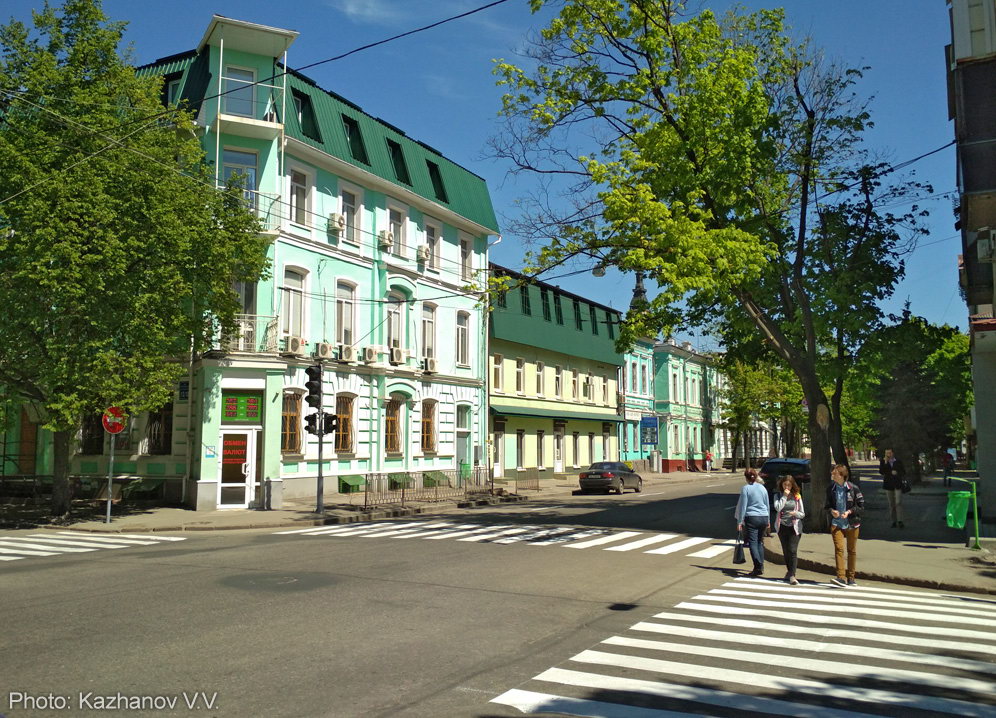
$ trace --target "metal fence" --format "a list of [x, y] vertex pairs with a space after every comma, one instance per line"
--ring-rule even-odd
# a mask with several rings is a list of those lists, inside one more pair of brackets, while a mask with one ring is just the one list
[[428, 503], [463, 499], [473, 495], [488, 494], [491, 490], [490, 476], [485, 466], [474, 467], [467, 466], [457, 469], [395, 472], [379, 472], [363, 474], [363, 484], [354, 488], [357, 495], [362, 494], [364, 508], [392, 504], [402, 505], [415, 502]]

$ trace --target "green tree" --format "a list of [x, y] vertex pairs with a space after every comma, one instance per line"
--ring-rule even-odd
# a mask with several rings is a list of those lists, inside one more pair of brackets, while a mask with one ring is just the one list
[[211, 168], [206, 167], [189, 112], [162, 113], [161, 78], [139, 77], [119, 51], [124, 24], [108, 21], [98, 0], [67, 0], [59, 10], [48, 6], [33, 15], [33, 28], [14, 20], [0, 29], [0, 270], [0, 288], [0, 388], [5, 399], [31, 404], [54, 435], [53, 513], [66, 514], [70, 505], [68, 473], [72, 439], [84, 416], [118, 404], [133, 412], [157, 408], [166, 402], [191, 353], [205, 349], [219, 330], [233, 326], [238, 307], [233, 282], [257, 280], [267, 268], [266, 250], [258, 222], [235, 186], [218, 192]]
[[[904, 270], [899, 257], [904, 237], [916, 237], [916, 209], [901, 217], [878, 213], [876, 205], [916, 188], [882, 186], [880, 169], [865, 162], [859, 144], [870, 117], [853, 89], [862, 72], [827, 63], [805, 45], [788, 39], [782, 11], [733, 12], [720, 19], [709, 10], [690, 15], [681, 0], [531, 0], [533, 10], [556, 5], [560, 10], [529, 52], [529, 70], [504, 61], [496, 65], [499, 83], [507, 88], [501, 109], [507, 125], [492, 145], [496, 156], [511, 161], [516, 171], [541, 174], [550, 192], [563, 191], [560, 199], [544, 193], [524, 202], [524, 214], [514, 231], [543, 244], [528, 260], [536, 272], [581, 256], [628, 271], [643, 270], [661, 290], [644, 309], [628, 312], [620, 343], [721, 317], [729, 332], [755, 334], [794, 375], [811, 409], [806, 426], [813, 452], [812, 473], [816, 495], [828, 484], [832, 445], [843, 461], [839, 406], [844, 372], [855, 346], [880, 314], [876, 303], [889, 294]], [[809, 525], [825, 525], [823, 512], [813, 512]]]

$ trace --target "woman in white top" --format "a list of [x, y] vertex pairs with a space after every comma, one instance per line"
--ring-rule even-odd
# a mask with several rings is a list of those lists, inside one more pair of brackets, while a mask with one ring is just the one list
[[775, 523], [775, 528], [782, 547], [787, 572], [785, 578], [790, 585], [797, 585], [796, 572], [798, 547], [802, 532], [802, 520], [805, 515], [801, 493], [798, 485], [791, 475], [784, 475], [779, 478], [775, 490], [774, 509], [776, 514]]

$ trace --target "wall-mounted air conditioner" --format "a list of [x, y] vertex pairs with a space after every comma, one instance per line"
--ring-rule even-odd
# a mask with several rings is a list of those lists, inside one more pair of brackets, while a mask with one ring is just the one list
[[400, 348], [395, 347], [390, 349], [390, 363], [396, 365], [402, 364], [405, 360], [405, 354], [404, 350]]
[[341, 233], [346, 228], [346, 219], [344, 215], [340, 213], [334, 212], [329, 214], [328, 219], [328, 230], [333, 233]]
[[354, 346], [347, 344], [338, 344], [338, 361], [345, 363], [351, 363], [356, 361], [357, 351]]
[[316, 346], [314, 352], [314, 357], [320, 359], [332, 359], [333, 357], [334, 349], [332, 344], [325, 342], [319, 342]]
[[430, 258], [430, 247], [426, 245], [422, 245], [417, 248], [416, 252], [416, 256], [418, 261], [424, 263], [428, 263]]
[[378, 234], [378, 240], [380, 248], [389, 248], [393, 246], [394, 242], [394, 237], [393, 233], [386, 230], [381, 230]]
[[430, 357], [426, 357], [423, 362], [423, 366], [425, 373], [437, 373], [438, 369], [438, 363], [437, 359]]
[[303, 337], [291, 336], [287, 336], [285, 339], [285, 344], [283, 354], [293, 356], [302, 356], [305, 352], [306, 342]]
[[374, 346], [368, 346], [363, 349], [363, 358], [364, 362], [369, 364], [374, 363], [377, 361], [379, 354], [379, 349]]

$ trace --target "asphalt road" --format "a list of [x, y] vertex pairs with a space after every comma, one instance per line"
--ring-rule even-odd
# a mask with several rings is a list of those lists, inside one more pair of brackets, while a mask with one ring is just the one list
[[[784, 586], [772, 582], [731, 584], [730, 550], [721, 543], [732, 534], [732, 509], [741, 480], [730, 478], [618, 496], [583, 496], [350, 527], [330, 527], [293, 533], [249, 531], [186, 535], [182, 540], [34, 557], [0, 564], [0, 581], [6, 617], [0, 654], [0, 713], [7, 715], [83, 715], [352, 716], [513, 716], [534, 700], [556, 712], [580, 715], [688, 715], [800, 714], [761, 703], [756, 711], [722, 704], [724, 695], [776, 696], [792, 688], [741, 684], [734, 694], [709, 685], [710, 672], [728, 667], [730, 647], [712, 633], [697, 640], [693, 620], [718, 623], [747, 603], [766, 603], [749, 593]], [[631, 686], [569, 687], [570, 682], [622, 680], [648, 670], [661, 671], [661, 649], [633, 637], [632, 629], [701, 596], [716, 603], [682, 625], [702, 655], [689, 665], [712, 704], [643, 695]], [[120, 694], [148, 708], [113, 712], [97, 709], [105, 695], [120, 705]], [[590, 663], [612, 663], [593, 680]], [[611, 711], [593, 710], [587, 702], [594, 696]], [[989, 705], [982, 699], [982, 708], [996, 711], [996, 690]], [[724, 689], [737, 682], [732, 673], [721, 680]], [[602, 648], [606, 640], [634, 648]], [[996, 604], [978, 604], [982, 611], [996, 611]], [[668, 655], [694, 649], [670, 646]], [[742, 628], [718, 628], [736, 637]], [[47, 704], [59, 710], [25, 710]], [[155, 710], [172, 701], [176, 709]]]

